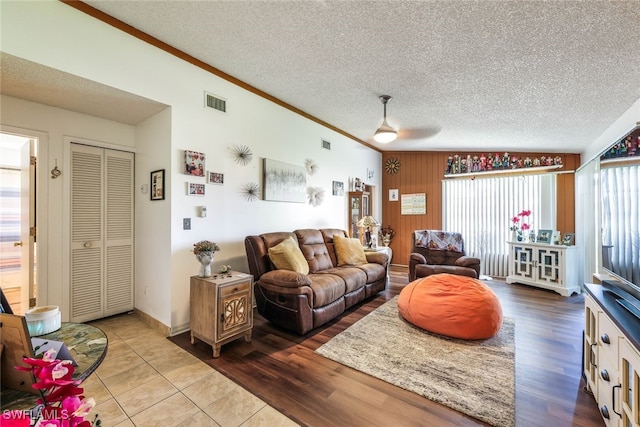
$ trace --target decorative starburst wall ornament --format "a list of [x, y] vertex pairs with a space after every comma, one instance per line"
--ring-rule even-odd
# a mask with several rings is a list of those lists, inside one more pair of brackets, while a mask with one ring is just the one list
[[315, 173], [318, 169], [318, 165], [311, 159], [306, 159], [305, 162], [305, 166], [306, 170], [309, 175], [314, 175]]
[[239, 164], [245, 166], [253, 159], [253, 154], [251, 150], [248, 146], [244, 145], [238, 145], [231, 148], [232, 153], [235, 161]]
[[309, 187], [308, 186], [307, 191], [309, 202], [312, 206], [316, 207], [322, 204], [322, 203], [324, 199], [325, 190], [321, 187]]
[[260, 198], [260, 188], [258, 184], [256, 183], [251, 182], [244, 185], [242, 189], [242, 193], [243, 193], [245, 198], [247, 201], [252, 202]]

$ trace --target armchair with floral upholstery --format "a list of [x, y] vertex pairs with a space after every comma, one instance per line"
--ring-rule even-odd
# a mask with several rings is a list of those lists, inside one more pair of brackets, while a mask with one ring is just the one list
[[421, 277], [426, 277], [433, 274], [446, 273], [466, 276], [478, 279], [480, 275], [480, 259], [474, 257], [466, 256], [464, 248], [464, 241], [460, 233], [435, 230], [417, 230], [412, 233], [412, 249], [409, 264], [409, 282]]

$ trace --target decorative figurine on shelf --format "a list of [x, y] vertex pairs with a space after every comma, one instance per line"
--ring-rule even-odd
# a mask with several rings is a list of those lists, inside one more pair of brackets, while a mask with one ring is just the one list
[[193, 246], [193, 252], [200, 263], [199, 277], [211, 277], [211, 264], [213, 261], [215, 252], [220, 250], [219, 246], [214, 242], [206, 240], [197, 242]]
[[453, 165], [453, 157], [450, 155], [449, 154], [447, 161], [446, 175], [447, 174], [451, 174], [454, 172], [452, 171]]
[[[364, 240], [362, 243], [364, 247], [371, 248], [375, 248], [374, 243], [374, 239], [372, 237], [372, 233], [377, 234], [375, 229], [380, 225], [372, 216], [365, 216], [360, 220], [358, 221], [357, 226], [365, 229], [364, 236]], [[377, 243], [377, 238], [376, 236], [375, 243]]]
[[480, 167], [480, 161], [478, 156], [476, 155], [475, 154], [472, 158], [472, 169], [471, 167], [472, 172], [478, 172], [481, 170]]
[[484, 153], [483, 152], [480, 156], [480, 169], [481, 171], [485, 171], [487, 166], [487, 159]]

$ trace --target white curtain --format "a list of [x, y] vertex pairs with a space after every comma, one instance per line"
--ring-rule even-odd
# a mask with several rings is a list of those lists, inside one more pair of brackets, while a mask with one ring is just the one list
[[[608, 255], [603, 249], [603, 265], [621, 277], [633, 283], [640, 283], [640, 209], [639, 205], [640, 183], [640, 165], [630, 165], [614, 167], [602, 167], [601, 172], [602, 216], [602, 245], [608, 249]], [[605, 265], [610, 262], [610, 266]]]
[[531, 215], [525, 220], [535, 231], [540, 228], [555, 229], [555, 203], [550, 206], [546, 201], [555, 196], [555, 174], [535, 175], [464, 179], [443, 180], [443, 229], [462, 233], [467, 255], [481, 258], [481, 275], [504, 277], [508, 275], [508, 247], [506, 243], [510, 238], [511, 219], [523, 210], [531, 210]]
[[580, 213], [575, 216], [575, 244], [581, 248], [581, 253], [585, 254], [584, 259], [582, 256], [578, 257], [580, 263], [579, 278], [579, 283], [592, 282], [593, 274], [598, 271], [598, 259], [600, 259], [600, 227], [597, 216], [599, 200], [598, 191], [599, 186], [597, 181], [599, 180], [598, 169], [598, 160], [593, 160], [576, 171], [575, 176], [575, 211]]

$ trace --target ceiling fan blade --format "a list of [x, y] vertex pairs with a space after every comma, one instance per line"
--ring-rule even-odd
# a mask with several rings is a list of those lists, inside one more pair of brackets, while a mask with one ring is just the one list
[[398, 139], [411, 140], [424, 139], [432, 137], [439, 133], [441, 131], [441, 127], [437, 126], [432, 127], [403, 129], [398, 130]]

